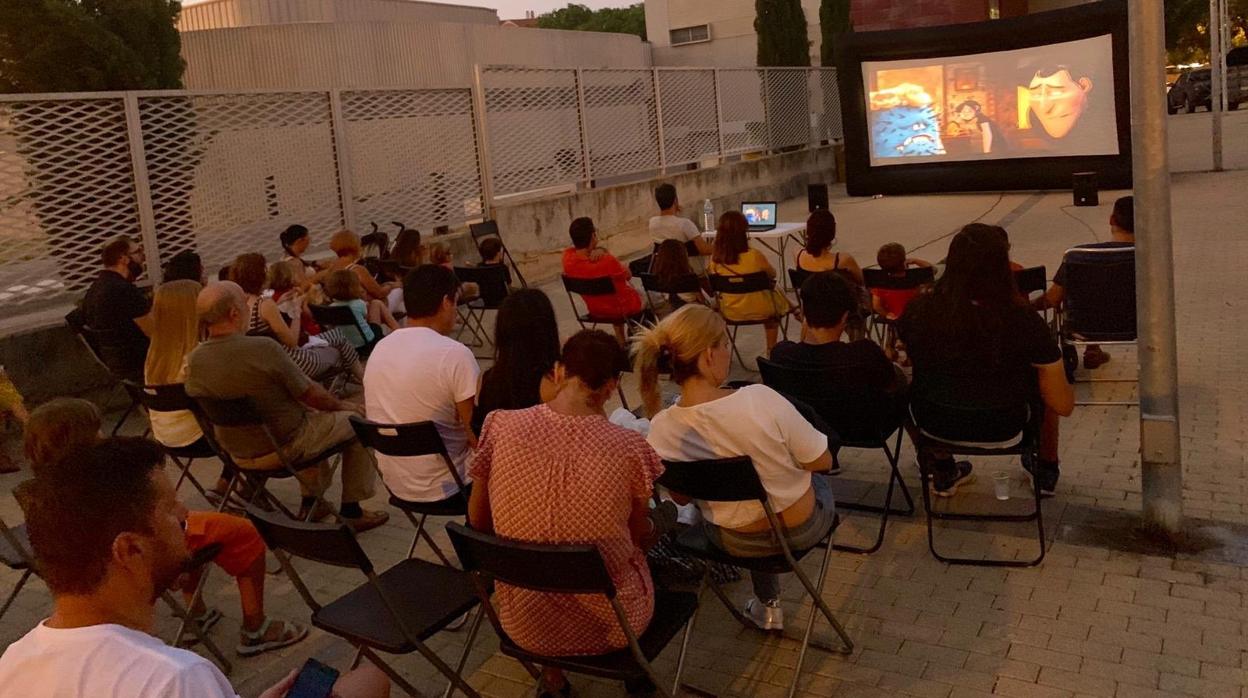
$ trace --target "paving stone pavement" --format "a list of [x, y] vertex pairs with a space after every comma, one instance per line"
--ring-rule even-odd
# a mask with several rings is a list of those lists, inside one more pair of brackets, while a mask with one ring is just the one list
[[[1050, 547], [1042, 566], [1024, 569], [946, 566], [931, 558], [922, 517], [891, 519], [883, 549], [871, 556], [834, 553], [823, 596], [858, 644], [850, 657], [811, 651], [799, 685], [802, 696], [1067, 697], [1248, 696], [1248, 571], [1242, 566], [1248, 517], [1245, 402], [1248, 360], [1241, 349], [1248, 313], [1239, 286], [1247, 263], [1248, 171], [1219, 174], [1182, 174], [1173, 179], [1185, 513], [1212, 547], [1170, 555], [1140, 552], [1131, 531], [1118, 525], [1090, 538], [1084, 533], [1104, 522], [1133, 521], [1141, 507], [1137, 409], [1081, 407], [1062, 424], [1062, 478], [1057, 497], [1043, 505]], [[931, 261], [942, 257], [951, 231], [973, 218], [1008, 223], [1016, 262], [1047, 265], [1051, 276], [1065, 247], [1108, 234], [1106, 221], [1115, 193], [1103, 192], [1099, 209], [1073, 209], [1066, 194], [1012, 193], [849, 200], [841, 192], [832, 205], [840, 223], [841, 249], [867, 265], [881, 243], [895, 239]], [[743, 630], [708, 594], [694, 628], [684, 680], [721, 696], [783, 696], [796, 664], [797, 640]], [[347, 643], [315, 630], [304, 643], [252, 659], [235, 658], [230, 650], [240, 621], [236, 587], [219, 571], [212, 572], [206, 598], [226, 615], [212, 633], [235, 662], [231, 678], [242, 696], [254, 696], [311, 655], [343, 668], [353, 654]], [[937, 543], [950, 553], [1020, 557], [1034, 554], [1034, 540], [1023, 525], [955, 525], [940, 529]], [[517, 663], [498, 654], [493, 633], [485, 628], [468, 662], [469, 682], [485, 695], [509, 698], [532, 695], [534, 683]], [[876, 453], [846, 452], [836, 487], [839, 500], [881, 496], [885, 460]], [[33, 581], [0, 623], [0, 649], [47, 615], [51, 602], [41, 582]], [[1018, 507], [1027, 482], [1016, 462], [976, 460], [980, 474], [1009, 469], [1016, 499], [999, 505], [992, 497], [989, 476], [947, 505], [961, 508]], [[401, 560], [413, 534], [406, 520], [393, 510], [390, 524], [361, 538], [379, 568]], [[319, 599], [331, 599], [363, 582], [353, 573], [301, 561], [297, 567]], [[269, 614], [306, 622], [308, 611], [284, 575], [269, 576], [266, 594]], [[416, 655], [394, 658], [396, 668], [425, 694], [441, 693], [446, 683]], [[786, 583], [784, 603], [791, 635], [811, 610], [796, 583]], [[837, 538], [842, 543], [864, 543], [875, 520], [850, 513]], [[1097, 372], [1123, 378], [1134, 374], [1135, 349], [1113, 349], [1113, 362]], [[578, 696], [623, 696], [618, 686], [574, 676]], [[466, 636], [461, 632], [436, 635], [429, 644], [445, 658], [457, 657]], [[1079, 396], [1131, 395], [1132, 384], [1079, 386]], [[548, 284], [567, 336], [575, 323], [560, 288]], [[677, 642], [656, 663], [661, 677], [674, 673]], [[0, 514], [11, 523], [21, 518], [11, 495], [0, 496]], [[804, 200], [784, 202], [781, 214], [790, 220], [804, 212]], [[917, 478], [907, 443], [901, 467], [912, 488]], [[758, 355], [762, 339], [747, 330], [745, 357]], [[7, 594], [18, 576], [0, 569], [0, 594]], [[175, 626], [162, 608], [158, 630], [167, 639]], [[193, 467], [200, 479], [215, 478], [215, 462]], [[24, 476], [0, 476], [6, 493]], [[740, 582], [729, 591], [740, 602], [749, 592]], [[292, 500], [295, 490], [279, 482], [274, 489]], [[189, 487], [183, 489], [190, 506], [203, 507]], [[628, 376], [629, 399], [636, 404], [635, 378]], [[820, 619], [815, 632], [824, 637], [832, 631]], [[620, 252], [628, 251], [624, 240], [607, 241]], [[813, 575], [818, 566], [812, 555], [805, 563]], [[137, 418], [127, 431], [143, 431]], [[440, 523], [434, 535], [446, 544]], [[737, 368], [740, 379], [757, 376]]]

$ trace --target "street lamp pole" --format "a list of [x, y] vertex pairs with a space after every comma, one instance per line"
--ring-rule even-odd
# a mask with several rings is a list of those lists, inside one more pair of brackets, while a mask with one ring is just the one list
[[1179, 433], [1173, 256], [1165, 81], [1165, 42], [1163, 5], [1156, 0], [1129, 0], [1129, 25], [1135, 225], [1137, 248], [1137, 313], [1139, 325], [1139, 383], [1141, 422], [1141, 461], [1145, 526], [1171, 537], [1182, 529], [1182, 482]]
[[1211, 93], [1209, 105], [1212, 121], [1212, 139], [1213, 171], [1218, 172], [1223, 171], [1223, 120], [1225, 85], [1225, 74], [1223, 57], [1222, 0], [1209, 0], [1210, 7], [1208, 31], [1210, 41]]

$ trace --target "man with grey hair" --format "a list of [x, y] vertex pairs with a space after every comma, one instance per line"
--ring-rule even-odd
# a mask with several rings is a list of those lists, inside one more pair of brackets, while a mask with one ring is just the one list
[[[355, 436], [348, 417], [360, 407], [343, 402], [301, 372], [281, 346], [270, 338], [245, 335], [247, 311], [244, 291], [234, 282], [209, 283], [201, 292], [196, 303], [201, 323], [208, 337], [187, 356], [186, 390], [190, 396], [223, 399], [250, 397], [288, 460], [302, 461], [345, 443], [342, 453], [342, 484], [341, 517], [358, 533], [381, 525], [389, 518], [385, 512], [365, 512], [359, 503], [373, 495], [374, 465], [372, 457]], [[241, 427], [216, 427], [216, 437], [240, 468], [261, 470], [282, 468], [269, 440], [260, 429]], [[329, 467], [324, 461], [317, 467], [304, 470], [298, 476], [302, 493], [301, 518], [311, 511], [313, 520], [320, 520], [332, 513], [319, 498], [328, 487]]]

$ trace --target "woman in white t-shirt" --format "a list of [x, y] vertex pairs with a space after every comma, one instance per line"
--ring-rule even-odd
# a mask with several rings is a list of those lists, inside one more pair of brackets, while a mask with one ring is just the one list
[[[826, 477], [813, 475], [827, 471], [833, 465], [826, 436], [814, 427], [782, 395], [763, 385], [752, 385], [736, 390], [722, 388], [730, 370], [731, 348], [722, 316], [703, 305], [686, 305], [637, 338], [634, 348], [635, 370], [640, 377], [642, 394], [652, 423], [648, 441], [663, 460], [690, 461], [749, 455], [779, 518], [787, 528], [789, 545], [796, 550], [808, 549], [826, 537], [834, 517], [833, 497]], [[781, 553], [762, 507], [758, 502], [717, 503], [698, 501], [698, 507], [708, 524], [710, 539], [731, 554], [744, 557], [763, 557]], [[751, 572], [755, 597], [746, 602], [745, 613], [763, 630], [783, 629], [778, 575]], [[671, 365], [672, 379], [681, 386], [679, 402], [659, 412], [658, 367], [660, 355]]]

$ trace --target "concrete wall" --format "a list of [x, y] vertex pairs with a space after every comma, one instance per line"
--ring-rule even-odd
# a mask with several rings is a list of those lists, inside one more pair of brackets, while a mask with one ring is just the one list
[[499, 21], [497, 11], [489, 8], [405, 0], [209, 0], [184, 7], [178, 21], [178, 30], [188, 31], [307, 22], [385, 21], [390, 22], [457, 22], [496, 25]]
[[532, 29], [446, 22], [420, 23], [357, 22], [353, 23], [306, 23], [186, 32], [182, 34], [182, 54], [188, 65], [183, 79], [188, 89], [218, 90], [241, 89], [299, 89], [413, 87], [470, 87], [474, 64], [492, 64], [583, 67], [642, 67], [651, 65], [649, 48], [635, 35]]

